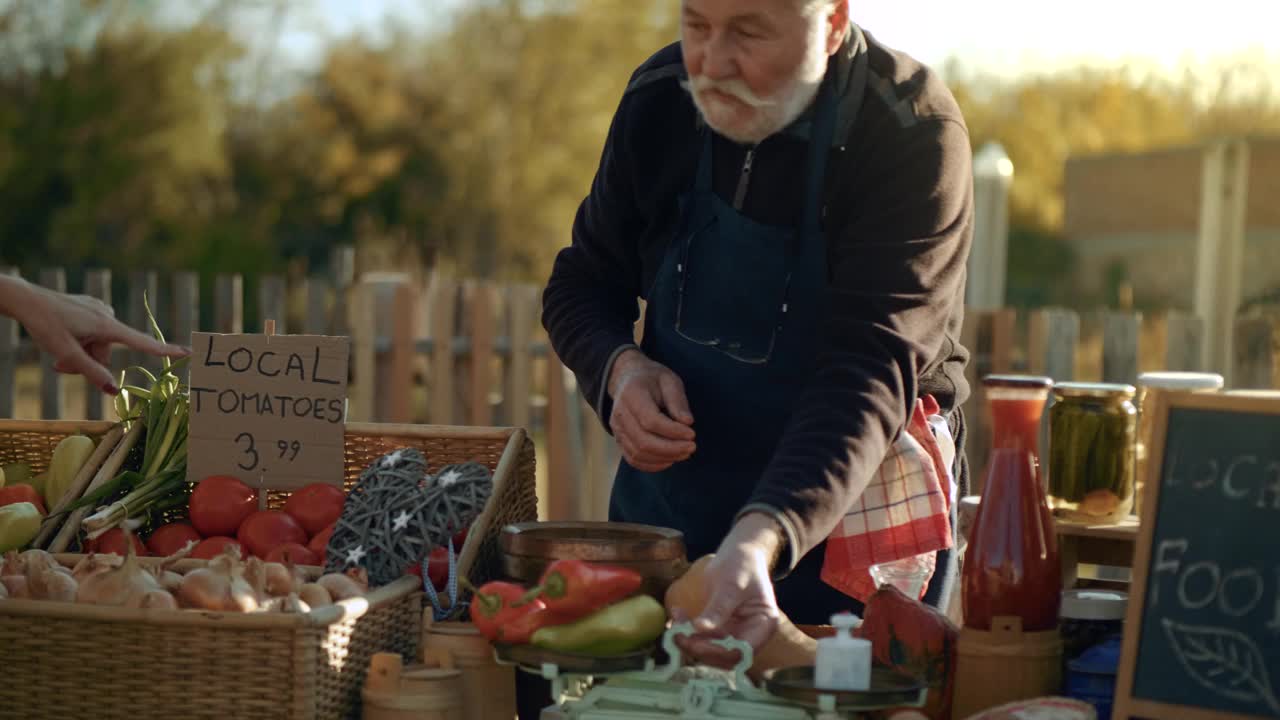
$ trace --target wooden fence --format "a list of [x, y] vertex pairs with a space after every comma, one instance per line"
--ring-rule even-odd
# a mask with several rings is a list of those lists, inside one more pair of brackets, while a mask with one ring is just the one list
[[[518, 426], [528, 428], [539, 443], [542, 516], [557, 519], [604, 517], [618, 449], [578, 393], [573, 378], [551, 351], [540, 321], [540, 288], [529, 285], [500, 285], [435, 275], [420, 283], [408, 274], [354, 273], [350, 250], [337, 254], [329, 272], [290, 282], [279, 276], [218, 276], [205, 288], [194, 273], [177, 273], [162, 283], [157, 273], [132, 273], [123, 296], [114, 296], [108, 271], [88, 270], [77, 288], [113, 304], [134, 327], [145, 328], [142, 298], [145, 290], [164, 332], [182, 342], [195, 330], [238, 332], [260, 328], [264, 319], [275, 319], [277, 332], [350, 335], [352, 347], [349, 419], [356, 421]], [[968, 448], [973, 468], [982, 468], [987, 434], [979, 379], [987, 373], [1032, 372], [1063, 380], [1133, 382], [1143, 370], [1200, 370], [1203, 346], [1201, 322], [1180, 312], [1149, 315], [1045, 309], [1031, 312], [972, 312], [966, 319], [964, 343], [974, 355], [968, 370], [974, 393], [967, 406], [971, 433]], [[99, 418], [111, 415], [110, 405], [79, 378], [62, 376], [19, 334], [16, 322], [0, 318], [0, 417]], [[1280, 323], [1264, 314], [1237, 318], [1235, 363], [1225, 370], [1233, 387], [1280, 388]], [[67, 273], [57, 268], [41, 271], [36, 280], [47, 287], [66, 289]], [[121, 352], [114, 366], [150, 361]], [[200, 317], [201, 298], [211, 299], [212, 317]], [[246, 300], [257, 311], [248, 318]]]

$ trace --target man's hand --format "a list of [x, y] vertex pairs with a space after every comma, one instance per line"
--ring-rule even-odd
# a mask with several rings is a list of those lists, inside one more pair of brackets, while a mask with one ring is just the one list
[[755, 650], [759, 650], [776, 632], [780, 617], [770, 573], [770, 565], [781, 547], [782, 539], [776, 523], [765, 514], [750, 513], [740, 519], [706, 568], [709, 596], [707, 604], [700, 616], [692, 621], [696, 635], [680, 643], [682, 650], [701, 663], [727, 669], [732, 668], [740, 659], [737, 653], [712, 644], [712, 640], [729, 636], [748, 643]]
[[630, 465], [643, 472], [659, 472], [691, 456], [695, 450], [693, 420], [681, 380], [675, 373], [636, 350], [626, 350], [616, 358], [609, 378], [608, 391], [613, 401], [609, 424], [625, 459]]

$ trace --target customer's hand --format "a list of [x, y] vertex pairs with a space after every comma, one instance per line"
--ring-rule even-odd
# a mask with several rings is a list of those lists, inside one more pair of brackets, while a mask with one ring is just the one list
[[659, 472], [691, 456], [695, 450], [693, 422], [683, 384], [678, 376], [668, 368], [651, 360], [638, 350], [625, 350], [615, 361], [609, 380], [608, 391], [613, 401], [609, 424], [625, 459], [631, 466], [643, 472]]
[[777, 631], [780, 617], [770, 573], [770, 567], [779, 550], [782, 540], [777, 524], [765, 514], [752, 513], [743, 516], [736, 524], [706, 568], [709, 597], [706, 605], [699, 617], [692, 619], [696, 635], [681, 639], [678, 645], [698, 663], [729, 670], [740, 660], [737, 652], [727, 650], [711, 641], [728, 636], [745, 642], [758, 651]]
[[9, 294], [9, 301], [5, 303], [15, 318], [24, 326], [36, 345], [55, 359], [54, 368], [59, 372], [83, 375], [91, 384], [112, 395], [119, 393], [109, 367], [111, 346], [118, 344], [153, 355], [174, 358], [186, 356], [189, 350], [178, 346], [165, 344], [116, 320], [112, 307], [95, 298], [58, 292], [26, 283], [4, 286], [3, 291]]

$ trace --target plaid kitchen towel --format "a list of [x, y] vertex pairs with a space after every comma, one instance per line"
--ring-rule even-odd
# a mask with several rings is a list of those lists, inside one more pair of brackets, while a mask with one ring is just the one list
[[[828, 538], [821, 578], [830, 585], [863, 603], [877, 589], [869, 569], [874, 565], [887, 563], [951, 547], [953, 543], [950, 512], [956, 490], [952, 470], [955, 448], [946, 422], [934, 397], [926, 396], [918, 401], [905, 431], [893, 445], [861, 496]], [[933, 563], [927, 562], [931, 574]]]

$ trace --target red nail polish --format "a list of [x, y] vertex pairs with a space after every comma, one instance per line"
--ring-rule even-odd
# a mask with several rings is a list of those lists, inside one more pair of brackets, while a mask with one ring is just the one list
[[107, 394], [112, 395], [118, 395], [120, 391], [118, 387], [111, 382], [103, 387], [103, 391]]

